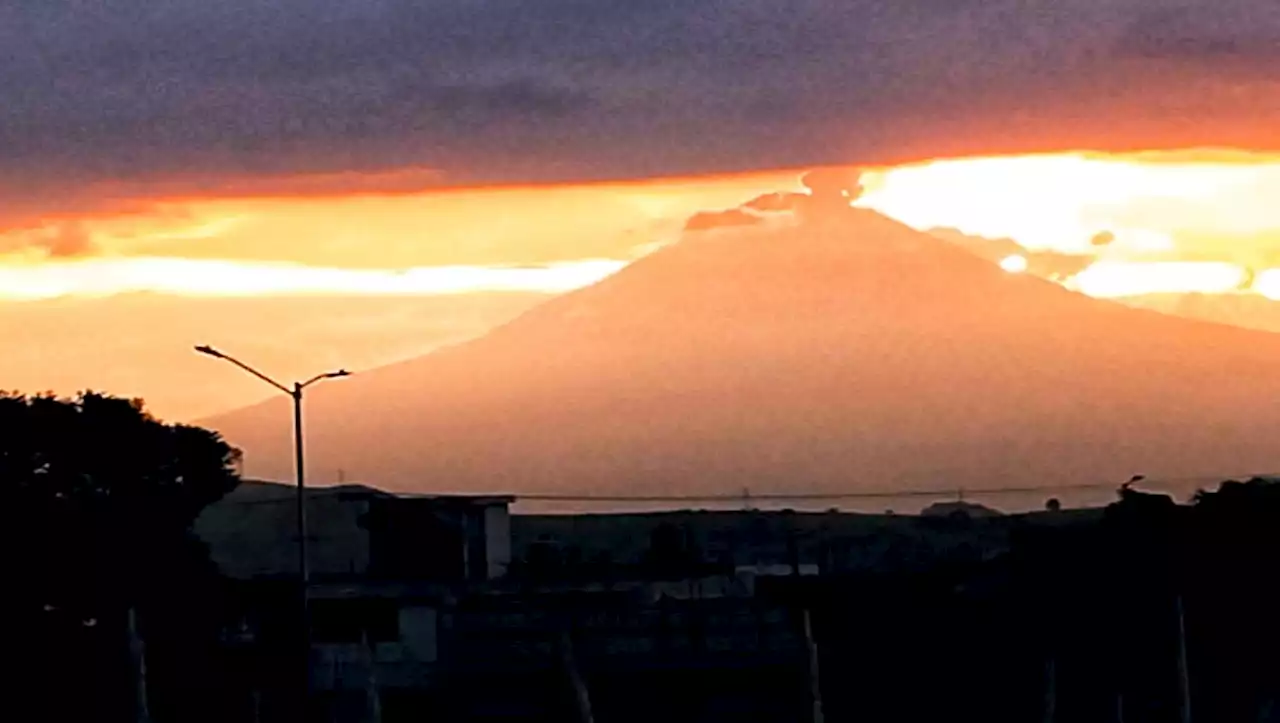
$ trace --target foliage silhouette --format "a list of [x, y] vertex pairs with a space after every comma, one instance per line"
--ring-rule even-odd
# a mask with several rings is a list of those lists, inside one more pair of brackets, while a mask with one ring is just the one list
[[136, 703], [128, 650], [128, 611], [136, 611], [147, 652], [153, 712], [157, 718], [200, 719], [174, 707], [184, 697], [191, 711], [200, 703], [192, 687], [214, 685], [211, 654], [218, 630], [218, 578], [203, 546], [188, 531], [197, 514], [237, 485], [239, 453], [213, 432], [195, 427], [162, 423], [145, 412], [142, 402], [87, 392], [74, 398], [0, 394], [0, 538], [12, 587], [19, 656], [43, 664], [26, 666], [19, 675], [30, 676], [31, 689], [50, 693], [38, 698], [43, 718], [72, 719], [87, 710], [95, 720], [129, 719]]

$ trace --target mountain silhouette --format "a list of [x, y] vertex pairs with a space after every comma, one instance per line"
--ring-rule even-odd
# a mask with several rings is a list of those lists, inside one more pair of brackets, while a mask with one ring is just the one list
[[[1280, 335], [1182, 319], [1087, 297], [1031, 276], [1006, 273], [988, 261], [846, 201], [843, 208], [691, 234], [593, 286], [552, 299], [476, 340], [316, 388], [307, 397], [308, 469], [318, 485], [349, 478], [400, 491], [682, 494], [1020, 486], [1115, 482], [1140, 472], [1151, 477], [1262, 473], [1278, 465], [1274, 431], [1280, 421]], [[248, 474], [286, 479], [291, 475], [289, 402], [285, 397], [207, 421], [244, 449]]]

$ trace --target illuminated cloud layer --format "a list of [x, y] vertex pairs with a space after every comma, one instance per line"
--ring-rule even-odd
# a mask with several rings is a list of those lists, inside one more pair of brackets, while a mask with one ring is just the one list
[[1201, 153], [1118, 156], [1067, 154], [948, 160], [868, 172], [863, 178], [867, 191], [857, 204], [877, 210], [997, 262], [1015, 253], [1026, 256], [1030, 273], [1065, 282], [1067, 286], [1096, 297], [1118, 297], [1160, 293], [1223, 293], [1252, 290], [1264, 294], [1261, 279], [1273, 277], [1263, 271], [1280, 266], [1280, 208], [1273, 200], [1280, 196], [1280, 160], [1273, 156]]
[[617, 0], [342, 2], [335, 0], [124, 0], [108, 3], [0, 0], [0, 98], [0, 213], [11, 221], [88, 208], [118, 207], [154, 196], [225, 193], [227, 188], [298, 189], [299, 174], [316, 175], [329, 190], [367, 186], [366, 174], [394, 172], [390, 186], [623, 178], [1075, 148], [1120, 149], [1206, 145], [1259, 147], [1277, 144], [1280, 7], [1271, 0], [936, 0], [804, 0], [790, 3], [738, 0], [658, 3]]
[[143, 213], [70, 217], [0, 234], [0, 298], [21, 299], [105, 295], [142, 291], [191, 296], [428, 295], [497, 290], [560, 292], [592, 283], [638, 257], [688, 234], [713, 233], [757, 224], [803, 220], [811, 203], [799, 189], [815, 183], [837, 184], [833, 202], [871, 208], [998, 263], [1014, 255], [1025, 259], [1027, 271], [1095, 296], [1119, 297], [1153, 293], [1254, 291], [1275, 295], [1272, 270], [1280, 266], [1280, 160], [1277, 156], [1201, 153], [1129, 155], [1063, 154], [945, 160], [861, 171], [833, 168], [806, 175], [799, 171], [637, 183], [315, 197], [194, 199], [167, 202]]
[[859, 204], [881, 211], [919, 229], [950, 227], [965, 233], [1014, 239], [1027, 248], [1082, 253], [1119, 248], [1130, 254], [1199, 253], [1198, 243], [1212, 241], [1215, 253], [1232, 252], [1228, 241], [1253, 242], [1270, 233], [1280, 233], [1280, 209], [1273, 200], [1280, 191], [1280, 157], [1209, 156], [1193, 161], [1169, 155], [1108, 156], [1073, 154], [939, 161], [867, 173], [864, 181], [869, 189]]
[[0, 300], [40, 300], [67, 296], [102, 297], [135, 292], [151, 292], [182, 296], [220, 297], [323, 296], [420, 296], [502, 291], [560, 293], [591, 284], [620, 269], [625, 263], [611, 260], [587, 260], [536, 267], [486, 267], [444, 266], [413, 268], [400, 271], [312, 267], [294, 264], [142, 257], [138, 258], [100, 258], [11, 265], [0, 265]]
[[1247, 272], [1238, 266], [1221, 262], [1131, 262], [1099, 261], [1066, 282], [1068, 287], [1094, 297], [1118, 297], [1168, 293], [1225, 293], [1235, 291], [1247, 277]]

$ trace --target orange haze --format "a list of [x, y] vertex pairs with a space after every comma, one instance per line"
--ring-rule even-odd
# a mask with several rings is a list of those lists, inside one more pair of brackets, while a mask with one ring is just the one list
[[[221, 341], [207, 336], [211, 327], [174, 316], [162, 326], [145, 324], [140, 309], [236, 297], [237, 310], [252, 300], [263, 314], [241, 316], [236, 338], [243, 346], [280, 338], [280, 328], [307, 324], [309, 339], [324, 339], [324, 360], [357, 357], [369, 367], [485, 331], [546, 295], [588, 285], [679, 237], [686, 219], [700, 210], [732, 209], [763, 193], [799, 190], [799, 171], [779, 171], [744, 175], [573, 185], [441, 190], [413, 186], [413, 174], [400, 174], [390, 184], [362, 178], [351, 193], [340, 177], [315, 188], [302, 184], [293, 195], [257, 195], [253, 187], [236, 189], [242, 195], [138, 200], [127, 213], [59, 217], [0, 231], [0, 290], [6, 327], [30, 352], [0, 359], [3, 386], [69, 392], [85, 385], [148, 397], [162, 414], [186, 416], [251, 402], [264, 390], [184, 354], [190, 343]], [[1007, 270], [1035, 272], [1035, 265], [1007, 257], [1046, 251], [1083, 255], [1085, 271], [1059, 282], [1098, 298], [1186, 291], [1280, 298], [1280, 157], [1229, 151], [1117, 155], [1057, 154], [947, 160], [865, 170], [865, 195], [857, 202], [921, 230], [942, 228], [1015, 245], [1002, 264]], [[49, 314], [88, 314], [91, 307], [96, 340], [52, 331]], [[314, 349], [303, 343], [276, 352], [281, 374], [307, 373]], [[327, 316], [308, 315], [298, 297], [360, 298], [381, 299], [376, 306], [325, 306]], [[491, 292], [534, 293], [488, 314], [468, 315], [467, 297], [492, 299]], [[412, 297], [458, 297], [424, 315], [393, 311]], [[139, 291], [157, 297], [111, 305], [104, 298]], [[446, 322], [463, 319], [427, 342], [422, 329]], [[379, 343], [350, 331], [377, 324]], [[342, 353], [343, 338], [373, 345]], [[195, 379], [208, 380], [208, 390], [192, 389]], [[422, 337], [421, 343], [383, 343]]]

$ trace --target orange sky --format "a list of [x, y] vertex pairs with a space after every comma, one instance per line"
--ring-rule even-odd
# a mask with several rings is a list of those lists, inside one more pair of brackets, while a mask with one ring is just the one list
[[[549, 294], [591, 283], [678, 236], [685, 219], [699, 210], [731, 208], [763, 192], [798, 189], [798, 172], [788, 171], [733, 176], [589, 185], [382, 193], [212, 197], [143, 199], [128, 213], [60, 217], [0, 233], [0, 323], [26, 350], [0, 359], [0, 377], [9, 388], [70, 392], [85, 386], [146, 397], [161, 415], [188, 418], [253, 401], [269, 391], [188, 353], [191, 343], [212, 343], [249, 358], [256, 354], [282, 376], [310, 376], [317, 364], [360, 367], [394, 361], [485, 330]], [[1120, 157], [1069, 154], [946, 161], [867, 171], [863, 204], [923, 230], [946, 226], [974, 236], [1012, 239], [1027, 249], [1090, 254], [1097, 263], [1065, 284], [1098, 297], [1165, 291], [1237, 292], [1253, 272], [1255, 292], [1274, 299], [1280, 292], [1280, 157], [1203, 152]], [[297, 346], [267, 350], [266, 341], [286, 338]], [[1102, 231], [1115, 239], [1103, 247], [1089, 242]]]

